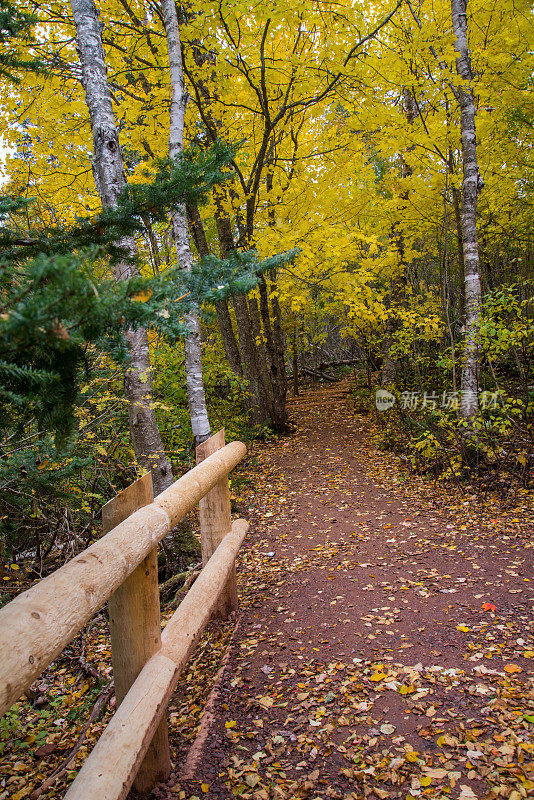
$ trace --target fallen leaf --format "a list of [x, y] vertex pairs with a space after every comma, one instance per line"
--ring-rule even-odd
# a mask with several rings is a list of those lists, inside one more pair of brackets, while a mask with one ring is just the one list
[[380, 732], [387, 735], [394, 733], [396, 729], [394, 725], [388, 724], [384, 724], [380, 726]]
[[432, 779], [440, 780], [446, 777], [448, 774], [447, 770], [440, 768], [433, 769], [429, 769], [425, 770], [425, 775]]
[[460, 785], [460, 791], [459, 800], [477, 800], [477, 796], [476, 796], [471, 788], [467, 785]]
[[274, 705], [274, 701], [272, 697], [267, 696], [263, 696], [258, 698], [257, 697], [258, 702], [263, 706], [267, 708], [269, 708], [273, 706]]

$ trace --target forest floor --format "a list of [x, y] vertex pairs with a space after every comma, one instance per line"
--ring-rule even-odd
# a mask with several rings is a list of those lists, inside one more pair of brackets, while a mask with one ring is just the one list
[[[297, 430], [290, 438], [274, 440], [256, 450], [256, 481], [252, 508], [241, 514], [251, 520], [251, 530], [238, 565], [241, 607], [232, 637], [225, 627], [226, 661], [185, 772], [178, 759], [171, 782], [154, 793], [159, 798], [311, 798], [507, 798], [511, 800], [534, 796], [533, 604], [534, 572], [532, 568], [534, 516], [527, 503], [506, 509], [407, 475], [394, 455], [378, 450], [373, 443], [373, 424], [352, 411], [348, 381], [323, 390], [309, 391], [291, 402], [290, 411]], [[170, 719], [185, 722], [202, 660], [186, 674]]]
[[[231, 475], [232, 494], [252, 526], [237, 563], [241, 607], [236, 620], [210, 625], [190, 660], [168, 709], [175, 770], [169, 782], [152, 792], [158, 800], [243, 797], [253, 800], [383, 798], [505, 798], [513, 800], [534, 796], [533, 597], [534, 573], [532, 569], [534, 517], [531, 497], [523, 494], [514, 505], [474, 497], [409, 474], [396, 456], [377, 448], [375, 422], [354, 414], [349, 380], [324, 389], [309, 390], [289, 403], [295, 433], [254, 444], [245, 463]], [[108, 623], [102, 610], [37, 682], [37, 703], [23, 697], [0, 721], [0, 800], [51, 800], [62, 795], [115, 709], [109, 689], [111, 670]], [[17, 566], [9, 579], [12, 583], [25, 571]], [[94, 713], [104, 697], [103, 714]], [[164, 622], [175, 608], [165, 610]]]

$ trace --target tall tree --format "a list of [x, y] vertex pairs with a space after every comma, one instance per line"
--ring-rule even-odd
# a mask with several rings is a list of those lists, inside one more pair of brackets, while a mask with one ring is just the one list
[[[115, 208], [126, 185], [125, 171], [113, 109], [102, 42], [102, 33], [97, 11], [93, 0], [70, 0], [76, 31], [76, 40], [81, 65], [86, 102], [90, 116], [93, 140], [93, 173], [103, 208]], [[130, 431], [137, 461], [143, 468], [152, 470], [154, 490], [157, 495], [170, 485], [173, 479], [171, 466], [165, 454], [155, 415], [148, 338], [145, 328], [127, 330], [126, 337], [129, 350], [130, 362], [125, 374], [125, 394], [129, 404]], [[118, 263], [115, 270], [117, 280], [126, 280], [139, 272], [135, 262], [137, 247], [134, 238], [128, 237], [118, 243], [130, 255]]]
[[[185, 113], [187, 103], [182, 62], [179, 26], [174, 0], [161, 0], [166, 34], [171, 84], [170, 122], [169, 137], [169, 154], [171, 161], [177, 161], [183, 151]], [[186, 320], [190, 330], [184, 342], [187, 391], [192, 430], [195, 446], [207, 439], [211, 434], [210, 425], [207, 411], [202, 371], [202, 361], [199, 307], [193, 306], [187, 316]], [[181, 204], [171, 212], [171, 216], [178, 264], [186, 271], [190, 273], [193, 260], [189, 240], [188, 216], [185, 204]]]
[[457, 72], [463, 82], [455, 89], [460, 108], [461, 143], [463, 170], [461, 220], [463, 257], [465, 280], [465, 338], [461, 385], [462, 390], [461, 407], [461, 415], [469, 420], [476, 414], [478, 407], [478, 373], [479, 369], [477, 339], [481, 305], [480, 265], [476, 223], [477, 197], [481, 183], [477, 158], [476, 126], [475, 121], [476, 110], [472, 84], [473, 75], [468, 43], [467, 20], [467, 0], [451, 0], [452, 24], [455, 41], [455, 48], [458, 55], [456, 62]]
[[[215, 303], [216, 312], [224, 348], [230, 366], [236, 376], [242, 379], [243, 371], [237, 342], [235, 336], [227, 300], [221, 299]], [[191, 233], [199, 256], [201, 258], [211, 255], [202, 219], [197, 204], [191, 204], [187, 209]]]
[[[400, 169], [403, 186], [398, 203], [398, 210], [399, 218], [392, 224], [391, 237], [398, 254], [398, 270], [391, 280], [391, 297], [390, 301], [393, 308], [392, 317], [387, 321], [381, 376], [381, 381], [383, 386], [395, 384], [398, 366], [396, 359], [390, 352], [396, 323], [394, 316], [396, 308], [405, 301], [408, 267], [405, 256], [405, 246], [403, 226], [409, 201], [409, 189], [405, 186], [406, 179], [412, 175], [412, 168], [407, 158], [407, 154], [413, 150], [413, 145], [409, 145], [400, 155]], [[413, 126], [415, 113], [413, 92], [407, 87], [402, 88], [402, 112], [409, 126]]]
[[[316, 7], [294, 9], [277, 2], [267, 8], [261, 6], [248, 17], [246, 26], [234, 4], [223, 0], [208, 14], [192, 14], [187, 34], [192, 60], [186, 59], [185, 70], [208, 139], [241, 137], [246, 132], [247, 146], [233, 164], [237, 182], [217, 210], [217, 224], [222, 250], [255, 246], [261, 248], [266, 226], [275, 229], [276, 206], [290, 183], [297, 182], [302, 170], [296, 164], [304, 154], [299, 135], [303, 127], [311, 137], [305, 145], [306, 151], [328, 127], [326, 110], [338, 91], [352, 83], [352, 72], [368, 41], [375, 38], [399, 9], [401, 0], [383, 16], [379, 8], [379, 20], [373, 30], [361, 37], [361, 26], [368, 24], [357, 5], [347, 9], [342, 18], [331, 10], [317, 12]], [[284, 429], [287, 423], [285, 400], [287, 387], [282, 329], [276, 279], [272, 274], [270, 284], [259, 281], [260, 296], [234, 297], [241, 360], [251, 396], [252, 414], [277, 429]], [[285, 57], [289, 70], [279, 68]]]

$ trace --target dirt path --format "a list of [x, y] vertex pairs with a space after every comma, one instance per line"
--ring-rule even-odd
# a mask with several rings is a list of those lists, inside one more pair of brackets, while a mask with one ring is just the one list
[[239, 624], [219, 689], [218, 710], [209, 729], [195, 781], [184, 781], [177, 775], [160, 797], [327, 798], [503, 797], [514, 800], [534, 795], [534, 707], [532, 673], [533, 644], [532, 514], [521, 507], [496, 514], [463, 498], [440, 497], [434, 488], [406, 482], [393, 457], [376, 451], [370, 440], [369, 422], [352, 414], [347, 383], [294, 400], [290, 411], [298, 426], [294, 436], [268, 445], [259, 456], [267, 476], [251, 512], [252, 530], [239, 567], [242, 601]]

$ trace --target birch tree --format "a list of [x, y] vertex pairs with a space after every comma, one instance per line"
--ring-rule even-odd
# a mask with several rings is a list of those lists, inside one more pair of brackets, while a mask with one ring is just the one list
[[[174, 0], [161, 0], [166, 34], [171, 85], [169, 145], [169, 154], [171, 162], [175, 162], [180, 156], [183, 150], [184, 124], [187, 99], [185, 88], [178, 20]], [[191, 423], [195, 446], [206, 440], [211, 434], [206, 404], [202, 372], [202, 362], [199, 309], [193, 305], [186, 318], [189, 330], [184, 343], [187, 392]], [[171, 216], [178, 264], [186, 271], [190, 271], [192, 266], [192, 254], [189, 241], [188, 217], [185, 203], [172, 211]]]
[[460, 413], [465, 419], [470, 419], [476, 414], [478, 407], [478, 368], [477, 337], [480, 314], [481, 296], [480, 268], [476, 221], [477, 199], [480, 183], [477, 154], [474, 95], [471, 84], [473, 76], [467, 36], [467, 0], [451, 0], [452, 23], [457, 55], [456, 63], [457, 71], [463, 83], [455, 91], [460, 107], [461, 144], [463, 167], [461, 221], [463, 258], [465, 277], [465, 333], [464, 356], [461, 381], [462, 394]]
[[[101, 27], [94, 0], [70, 0], [76, 31], [76, 40], [82, 72], [82, 77], [86, 103], [89, 111], [93, 140], [93, 173], [103, 208], [115, 208], [126, 184], [124, 166], [113, 109], [102, 42]], [[130, 431], [137, 461], [144, 469], [151, 469], [155, 494], [159, 494], [173, 482], [171, 466], [165, 454], [155, 415], [147, 331], [141, 328], [127, 330], [126, 337], [129, 354], [129, 364], [125, 374], [125, 394], [128, 401]], [[117, 281], [126, 280], [139, 271], [132, 260], [125, 259], [116, 264], [115, 273]], [[124, 238], [118, 243], [133, 258], [137, 253], [137, 246], [134, 238]]]

